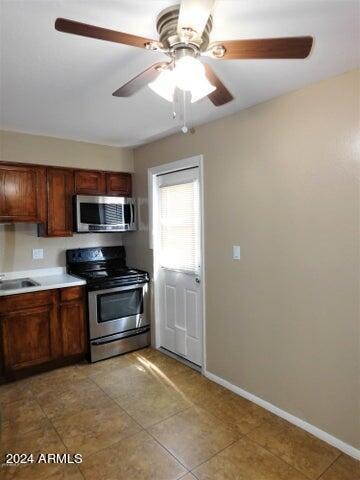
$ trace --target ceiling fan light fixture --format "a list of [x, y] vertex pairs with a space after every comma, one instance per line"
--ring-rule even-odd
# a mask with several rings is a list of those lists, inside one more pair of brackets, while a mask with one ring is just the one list
[[170, 102], [173, 102], [175, 88], [178, 88], [183, 91], [190, 91], [192, 104], [208, 95], [216, 89], [216, 87], [210, 83], [206, 75], [204, 66], [200, 61], [193, 57], [189, 56], [185, 56], [177, 60], [173, 69], [168, 68], [162, 71], [156, 79], [148, 84], [151, 89], [163, 98]]
[[157, 40], [144, 37], [64, 18], [56, 18], [55, 29], [60, 32], [151, 50], [168, 55], [168, 61], [157, 62], [144, 70], [113, 92], [114, 97], [126, 98], [134, 94], [147, 85], [160, 96], [170, 102], [176, 103], [177, 89], [182, 92], [184, 110], [188, 110], [188, 102], [194, 103], [207, 95], [213, 106], [220, 107], [232, 101], [234, 97], [208, 63], [203, 64], [198, 60], [202, 56], [209, 56], [218, 60], [299, 59], [307, 58], [311, 52], [313, 44], [313, 37], [309, 36], [241, 39], [210, 42], [210, 35], [213, 25], [212, 10], [217, 0], [182, 0], [176, 5], [168, 6], [159, 13], [156, 22], [156, 28], [159, 35]]
[[190, 91], [193, 84], [199, 82], [205, 74], [204, 67], [200, 61], [193, 57], [188, 55], [185, 55], [175, 61], [175, 66], [173, 71], [175, 80], [177, 87], [183, 90]]
[[174, 74], [175, 83], [178, 88], [184, 91], [189, 91], [191, 94], [191, 103], [193, 103], [208, 95], [216, 89], [216, 87], [210, 83], [206, 75], [205, 68], [203, 64], [196, 58], [189, 55], [185, 55], [175, 61]]
[[164, 69], [156, 79], [148, 84], [148, 85], [153, 91], [166, 100], [170, 102], [173, 102], [174, 93], [176, 86], [173, 70], [168, 69]]

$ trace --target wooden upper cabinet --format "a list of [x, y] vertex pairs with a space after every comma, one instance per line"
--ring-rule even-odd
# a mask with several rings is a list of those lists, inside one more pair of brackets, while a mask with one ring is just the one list
[[75, 193], [80, 194], [100, 195], [106, 193], [106, 186], [105, 173], [100, 171], [82, 170], [76, 170], [74, 174], [75, 176]]
[[62, 237], [71, 236], [73, 228], [72, 221], [72, 198], [73, 194], [121, 196], [128, 197], [132, 195], [132, 178], [130, 173], [118, 172], [109, 172], [93, 170], [76, 170], [69, 168], [0, 162], [0, 223], [30, 222], [39, 224], [38, 231], [40, 236], [53, 237]]
[[28, 166], [24, 165], [0, 163], [0, 222], [26, 222], [41, 223], [45, 221], [46, 217], [45, 171], [45, 167], [37, 166]]
[[70, 169], [47, 167], [47, 223], [39, 226], [39, 234], [42, 236], [54, 237], [61, 236], [61, 237], [72, 236], [72, 197], [74, 193], [74, 172]]
[[131, 196], [132, 188], [131, 174], [119, 172], [108, 172], [85, 170], [77, 170], [75, 173], [75, 192], [79, 194], [102, 195]]
[[123, 173], [108, 172], [106, 175], [106, 188], [107, 194], [112, 195], [127, 196], [131, 196], [132, 190], [131, 174], [127, 173]]

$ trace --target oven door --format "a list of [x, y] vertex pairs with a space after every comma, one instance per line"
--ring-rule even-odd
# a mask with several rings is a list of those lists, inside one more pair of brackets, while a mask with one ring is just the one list
[[142, 283], [131, 285], [118, 287], [107, 289], [92, 291], [88, 292], [89, 312], [89, 322], [90, 338], [94, 339], [124, 332], [149, 325], [148, 306], [148, 283]]

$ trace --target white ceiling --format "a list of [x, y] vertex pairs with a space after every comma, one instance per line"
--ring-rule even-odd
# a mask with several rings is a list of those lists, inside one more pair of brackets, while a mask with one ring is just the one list
[[[160, 98], [147, 87], [133, 97], [127, 99], [113, 98], [111, 93], [135, 75], [164, 56], [159, 54], [132, 47], [60, 33], [54, 30], [54, 21], [59, 16], [156, 39], [155, 19], [160, 10], [174, 3], [174, 0], [1, 0], [1, 128], [5, 129], [118, 146], [137, 145], [169, 134], [180, 128], [171, 117], [171, 104]], [[224, 107], [214, 107], [206, 98], [192, 106], [194, 124], [199, 125], [312, 83], [344, 72], [359, 66], [359, 0], [218, 0], [214, 13], [213, 40], [304, 35], [312, 35], [315, 39], [313, 52], [307, 60], [210, 61], [217, 72], [236, 99]]]

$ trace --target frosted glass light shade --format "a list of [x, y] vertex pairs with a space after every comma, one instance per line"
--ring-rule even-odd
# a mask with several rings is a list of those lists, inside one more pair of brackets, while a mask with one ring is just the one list
[[174, 91], [176, 87], [173, 71], [169, 69], [163, 70], [160, 74], [154, 81], [149, 83], [148, 86], [156, 93], [171, 103], [173, 101]]
[[217, 88], [213, 86], [206, 77], [204, 65], [196, 58], [189, 56], [185, 56], [177, 61], [174, 70], [174, 76], [177, 87], [183, 90], [190, 91], [191, 95], [191, 104], [206, 96]]
[[197, 83], [197, 84], [192, 86], [191, 91], [191, 103], [194, 103], [208, 95], [216, 89], [216, 87], [212, 85], [206, 77], [203, 77], [205, 78]]
[[192, 86], [202, 80], [202, 78], [205, 74], [204, 73], [204, 67], [200, 61], [192, 57], [188, 56], [185, 56], [176, 61], [174, 70], [174, 74], [176, 85], [182, 90], [191, 91]]
[[168, 69], [164, 70], [153, 82], [149, 83], [149, 87], [160, 96], [169, 101], [173, 101], [174, 93], [176, 87], [184, 91], [189, 91], [191, 94], [191, 104], [208, 95], [217, 88], [210, 83], [205, 73], [205, 66], [197, 59], [190, 56], [186, 56], [176, 61], [175, 67], [172, 70]]

